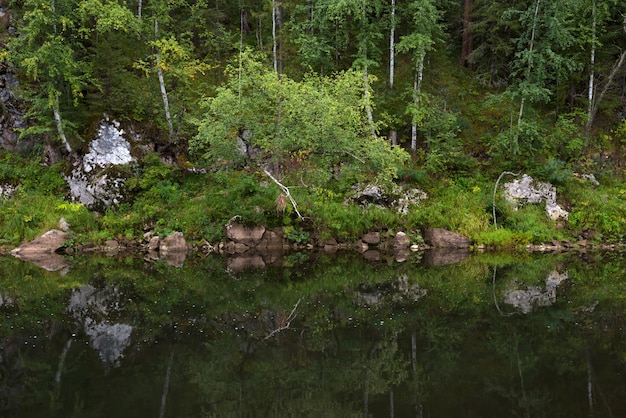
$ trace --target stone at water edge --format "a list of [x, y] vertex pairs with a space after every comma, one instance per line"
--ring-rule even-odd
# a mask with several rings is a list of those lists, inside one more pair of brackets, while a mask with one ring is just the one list
[[440, 248], [466, 248], [471, 247], [472, 241], [462, 235], [439, 228], [430, 228], [425, 231], [424, 240], [433, 247]]

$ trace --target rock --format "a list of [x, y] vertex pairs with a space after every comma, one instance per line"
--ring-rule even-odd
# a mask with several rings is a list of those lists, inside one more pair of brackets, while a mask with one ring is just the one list
[[264, 235], [266, 230], [265, 227], [261, 226], [253, 227], [249, 228], [239, 224], [234, 224], [226, 226], [226, 235], [228, 239], [236, 243], [240, 243], [244, 244], [249, 247], [254, 247], [260, 242]]
[[530, 176], [524, 174], [521, 179], [517, 179], [511, 182], [503, 184], [504, 194], [506, 200], [517, 204], [536, 204], [545, 202], [546, 206], [546, 213], [552, 220], [564, 219], [568, 219], [568, 212], [561, 208], [556, 202], [556, 188], [549, 183], [540, 182], [535, 180]]
[[339, 244], [336, 240], [331, 238], [323, 242], [323, 247], [325, 252], [331, 253], [335, 253], [338, 249]]
[[36, 265], [49, 271], [58, 271], [66, 268], [70, 264], [61, 256], [55, 252], [61, 248], [68, 237], [65, 232], [58, 230], [50, 230], [44, 234], [29, 243], [20, 246], [11, 251], [11, 254], [20, 259], [31, 262]]
[[416, 206], [423, 200], [427, 199], [427, 194], [419, 189], [410, 189], [405, 192], [394, 202], [394, 206], [396, 206], [399, 213], [404, 214], [408, 214], [410, 206]]
[[545, 210], [549, 218], [556, 221], [557, 220], [562, 219], [567, 220], [568, 218], [568, 212], [564, 210], [557, 204], [553, 202], [546, 202]]
[[181, 232], [176, 232], [164, 238], [159, 242], [159, 251], [162, 256], [169, 254], [176, 253], [187, 253], [188, 250], [185, 238]]
[[125, 133], [118, 122], [105, 118], [101, 122], [95, 138], [89, 143], [89, 152], [81, 159], [74, 161], [74, 167], [70, 175], [65, 178], [68, 184], [72, 198], [91, 209], [97, 209], [108, 208], [123, 201], [125, 194], [125, 182], [130, 173], [123, 174], [119, 173], [115, 174], [111, 172], [111, 167], [126, 165], [136, 160], [131, 154], [131, 145], [124, 137]]
[[424, 239], [426, 243], [436, 248], [467, 248], [471, 246], [472, 242], [467, 238], [459, 234], [439, 228], [430, 228], [425, 231]]
[[403, 249], [407, 249], [410, 248], [411, 244], [411, 240], [409, 236], [405, 233], [401, 231], [397, 233], [396, 234], [392, 241], [392, 248], [395, 250]]
[[70, 229], [70, 224], [64, 219], [66, 218], [61, 218], [58, 223], [58, 226], [60, 230], [64, 232], [68, 232]]
[[380, 242], [380, 232], [371, 232], [366, 234], [362, 237], [362, 241], [367, 244], [370, 245], [378, 245]]
[[354, 195], [345, 201], [345, 203], [355, 202], [362, 206], [374, 205], [386, 208], [396, 208], [399, 214], [407, 214], [411, 205], [417, 205], [421, 201], [427, 199], [427, 194], [419, 189], [415, 189], [405, 190], [398, 188], [391, 190], [383, 190], [379, 185], [370, 185], [364, 186], [360, 185], [354, 188]]
[[160, 245], [160, 239], [158, 236], [155, 236], [151, 237], [148, 243], [148, 250], [151, 251], [156, 251], [159, 249]]
[[282, 251], [285, 244], [283, 237], [283, 233], [282, 228], [277, 228], [277, 229], [265, 231], [260, 241], [256, 244], [256, 248], [260, 250], [271, 251]]
[[50, 254], [54, 253], [62, 247], [68, 236], [65, 232], [59, 230], [53, 229], [40, 236], [29, 243], [23, 244], [10, 252], [15, 256], [21, 258], [35, 254]]

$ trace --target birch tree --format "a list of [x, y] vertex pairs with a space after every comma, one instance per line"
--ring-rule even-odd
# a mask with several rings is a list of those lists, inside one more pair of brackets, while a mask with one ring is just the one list
[[421, 101], [422, 97], [422, 85], [424, 70], [424, 65], [427, 52], [431, 51], [435, 42], [436, 37], [440, 36], [442, 30], [440, 21], [441, 17], [441, 13], [437, 8], [434, 0], [413, 0], [409, 5], [409, 10], [412, 20], [412, 25], [411, 32], [407, 35], [401, 37], [398, 47], [398, 51], [411, 53], [414, 69], [413, 94], [413, 104], [408, 108], [412, 118], [411, 127], [411, 150], [414, 154], [417, 149], [417, 137], [418, 129], [423, 120], [424, 114]]

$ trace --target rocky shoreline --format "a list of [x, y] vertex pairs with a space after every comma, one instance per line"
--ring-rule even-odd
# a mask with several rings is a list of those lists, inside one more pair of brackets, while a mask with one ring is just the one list
[[[160, 237], [148, 231], [141, 240], [107, 240], [101, 246], [91, 243], [80, 245], [71, 245], [71, 230], [53, 229], [31, 241], [7, 252], [20, 259], [31, 262], [49, 271], [57, 271], [68, 267], [70, 263], [65, 256], [104, 254], [112, 256], [124, 254], [141, 255], [147, 261], [161, 260], [176, 267], [182, 267], [188, 256], [196, 254], [203, 256], [214, 254], [225, 256], [228, 270], [234, 272], [280, 264], [284, 256], [295, 251], [307, 251], [333, 254], [342, 251], [355, 251], [369, 261], [392, 259], [399, 263], [407, 261], [413, 253], [419, 253], [424, 262], [430, 265], [444, 265], [456, 263], [466, 258], [473, 252], [488, 252], [496, 249], [481, 245], [475, 245], [467, 238], [459, 234], [439, 228], [429, 228], [424, 231], [423, 243], [415, 244], [407, 234], [401, 231], [370, 231], [355, 242], [341, 242], [334, 239], [313, 239], [306, 243], [295, 243], [286, 239], [283, 228], [267, 229], [263, 226], [249, 227], [237, 223], [225, 226], [225, 240], [211, 245], [206, 241], [189, 243], [181, 232], [176, 232], [165, 237]], [[554, 240], [549, 243], [528, 245], [517, 250], [531, 252], [550, 253], [600, 251], [616, 251], [624, 249], [622, 245], [590, 243], [586, 239], [575, 242]]]

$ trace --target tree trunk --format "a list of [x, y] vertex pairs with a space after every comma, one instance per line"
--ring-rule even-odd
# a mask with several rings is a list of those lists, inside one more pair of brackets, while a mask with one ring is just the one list
[[587, 122], [585, 127], [586, 137], [589, 138], [591, 130], [592, 123], [593, 103], [594, 95], [595, 59], [596, 33], [596, 4], [595, 0], [593, 0], [592, 5], [592, 38], [591, 43], [590, 66], [590, 70], [588, 90], [588, 115]]
[[[420, 104], [421, 87], [423, 76], [423, 71], [425, 56], [425, 52], [426, 51], [422, 50], [419, 57], [416, 62], [416, 72], [414, 82], [414, 99], [415, 107], [418, 108]], [[411, 134], [411, 149], [412, 153], [415, 153], [417, 149], [417, 126], [414, 116], [413, 119]]]
[[272, 39], [273, 45], [272, 49], [273, 55], [273, 68], [275, 73], [278, 73], [278, 68], [277, 45], [277, 38], [276, 34], [277, 20], [277, 5], [276, 0], [272, 0]]
[[[395, 0], [391, 0], [391, 26], [390, 31], [389, 54], [389, 87], [392, 91], [394, 87], [395, 67], [395, 44], [396, 12], [396, 4]], [[395, 129], [390, 130], [390, 138], [392, 146], [397, 146], [397, 133]]]
[[396, 5], [395, 0], [391, 0], [391, 26], [390, 31], [389, 54], [389, 87], [392, 91], [394, 86], [395, 60], [395, 30], [396, 24], [395, 20], [396, 10]]
[[471, 20], [472, 0], [464, 0], [464, 13], [463, 24], [462, 41], [461, 62], [461, 66], [471, 69], [471, 62], [468, 57], [471, 55], [473, 47], [472, 42], [471, 24]]
[[[540, 4], [540, 0], [537, 0], [536, 2], [533, 20], [531, 34], [529, 49], [529, 54], [527, 67], [526, 72], [526, 80], [530, 77], [532, 66], [532, 53], [534, 49], [534, 43], [536, 31], [536, 25]], [[517, 130], [515, 138], [515, 146], [519, 145], [519, 139], [521, 131], [521, 125], [523, 114], [525, 102], [525, 98], [523, 96], [520, 104], [520, 108], [518, 117]]]
[[64, 132], [61, 115], [59, 109], [59, 99], [56, 95], [53, 107], [53, 113], [56, 124], [58, 134], [60, 139], [68, 153], [71, 153], [72, 151], [71, 147]]
[[[168, 97], [163, 75], [161, 64], [160, 53], [157, 48], [156, 57], [156, 65], [158, 78], [163, 102], [166, 120], [168, 127], [169, 141], [172, 141], [174, 136], [174, 132], [172, 120], [170, 110]], [[159, 38], [158, 37], [158, 20], [155, 16], [154, 31], [155, 39]]]

